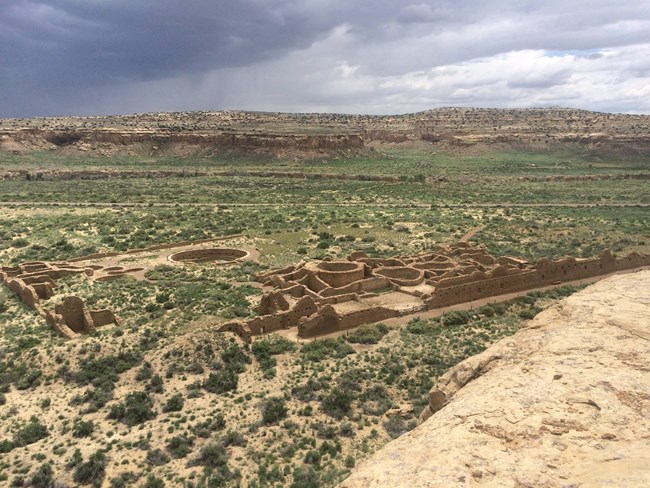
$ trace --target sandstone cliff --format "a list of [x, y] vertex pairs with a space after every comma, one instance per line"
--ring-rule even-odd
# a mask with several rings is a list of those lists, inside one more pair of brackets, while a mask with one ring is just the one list
[[497, 109], [441, 108], [412, 114], [383, 116], [328, 114], [298, 114], [228, 111], [136, 114], [119, 116], [57, 117], [26, 119], [0, 119], [0, 150], [18, 154], [36, 151], [54, 151], [69, 155], [93, 155], [109, 156], [119, 154], [157, 156], [214, 156], [232, 154], [269, 154], [281, 157], [320, 157], [324, 155], [346, 157], [357, 154], [375, 155], [374, 151], [384, 145], [403, 145], [460, 154], [481, 154], [490, 150], [579, 151], [597, 157], [641, 158], [645, 161], [650, 153], [650, 115], [609, 114], [562, 108], [528, 109]]
[[650, 297], [650, 270], [603, 280], [540, 314], [518, 333], [497, 343], [484, 352], [457, 365], [440, 378], [430, 395], [430, 404], [423, 417], [431, 416], [414, 430], [386, 446], [358, 468], [340, 487], [399, 487], [500, 486], [523, 487], [650, 486]]

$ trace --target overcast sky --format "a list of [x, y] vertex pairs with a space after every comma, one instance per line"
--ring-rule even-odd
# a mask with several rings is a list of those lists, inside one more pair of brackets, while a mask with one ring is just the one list
[[443, 106], [530, 107], [555, 105], [603, 111], [650, 113], [650, 0], [242, 0], [0, 0], [0, 117], [79, 114], [108, 114], [165, 111], [235, 109], [304, 112], [405, 113]]

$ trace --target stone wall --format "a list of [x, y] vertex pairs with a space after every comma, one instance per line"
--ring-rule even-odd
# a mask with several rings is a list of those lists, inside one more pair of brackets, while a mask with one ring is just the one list
[[110, 310], [89, 310], [80, 298], [72, 296], [65, 297], [62, 303], [55, 305], [53, 309], [46, 311], [42, 308], [40, 300], [47, 300], [54, 296], [55, 279], [72, 274], [84, 274], [91, 277], [94, 272], [93, 268], [71, 266], [67, 263], [60, 263], [54, 264], [39, 262], [27, 262], [14, 267], [2, 267], [0, 274], [0, 281], [4, 282], [16, 295], [19, 300], [42, 316], [51, 327], [61, 335], [67, 338], [74, 338], [80, 333], [88, 333], [93, 331], [95, 327], [112, 323], [119, 324], [118, 320]]
[[247, 251], [239, 249], [227, 248], [210, 248], [206, 249], [193, 249], [191, 250], [178, 252], [169, 256], [169, 260], [177, 262], [184, 261], [197, 261], [210, 260], [231, 262], [248, 257], [251, 254]]
[[[272, 313], [271, 301], [278, 299], [268, 294], [261, 299], [268, 314], [247, 321], [252, 336], [298, 325], [298, 336], [311, 337], [342, 331], [366, 323], [371, 323], [425, 309], [440, 308], [489, 297], [525, 291], [539, 287], [603, 275], [617, 271], [650, 265], [650, 256], [634, 253], [618, 258], [606, 250], [598, 258], [580, 259], [569, 257], [554, 260], [542, 259], [535, 264], [523, 259], [507, 256], [496, 258], [487, 253], [484, 248], [462, 242], [453, 245], [443, 246], [437, 251], [415, 255], [384, 259], [367, 257], [364, 253], [353, 253], [344, 261], [327, 261], [302, 263], [279, 270], [261, 273], [256, 277], [265, 284], [277, 288], [272, 293], [295, 297], [310, 297], [315, 307], [297, 317], [279, 309]], [[387, 287], [421, 299], [421, 305], [405, 311], [394, 304], [388, 306], [376, 305], [364, 307], [361, 303], [358, 311], [343, 314], [337, 313], [332, 305], [353, 300], [362, 302], [371, 295], [368, 291]], [[409, 288], [423, 283], [427, 284], [422, 292], [415, 293]]]

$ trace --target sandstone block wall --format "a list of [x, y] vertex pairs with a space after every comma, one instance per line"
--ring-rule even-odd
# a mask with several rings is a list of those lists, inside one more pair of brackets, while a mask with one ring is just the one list
[[[393, 258], [369, 258], [363, 253], [353, 253], [344, 261], [330, 261], [302, 263], [279, 270], [261, 273], [256, 277], [262, 282], [277, 289], [273, 292], [295, 297], [311, 297], [316, 307], [298, 318], [298, 336], [312, 337], [344, 330], [366, 323], [370, 323], [428, 308], [441, 308], [479, 299], [529, 290], [537, 287], [594, 277], [621, 270], [650, 265], [650, 256], [634, 253], [618, 258], [606, 250], [597, 258], [587, 259], [564, 258], [551, 260], [543, 259], [535, 263], [513, 257], [493, 257], [481, 247], [473, 247], [464, 241], [453, 245], [443, 246], [437, 251]], [[392, 306], [360, 306], [360, 310], [340, 315], [330, 305], [352, 300], [362, 303], [370, 295], [368, 291], [389, 287], [420, 299], [422, 304], [406, 311]], [[252, 335], [296, 326], [296, 318], [288, 319], [285, 311], [277, 311], [276, 315], [270, 314], [252, 319], [248, 323]], [[421, 291], [414, 292], [408, 288], [424, 283], [428, 285]], [[261, 299], [263, 303], [272, 299], [268, 296]]]

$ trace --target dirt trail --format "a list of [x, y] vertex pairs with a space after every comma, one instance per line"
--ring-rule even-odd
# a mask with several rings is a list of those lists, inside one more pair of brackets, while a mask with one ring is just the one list
[[484, 228], [484, 226], [478, 226], [474, 228], [473, 228], [460, 239], [460, 242], [466, 242], [468, 241]]

